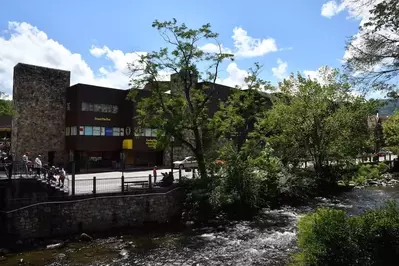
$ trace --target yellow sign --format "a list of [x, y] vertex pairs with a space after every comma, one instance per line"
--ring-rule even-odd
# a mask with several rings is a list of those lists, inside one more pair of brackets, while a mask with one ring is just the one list
[[157, 140], [155, 139], [146, 139], [146, 143], [149, 148], [151, 148], [155, 149], [157, 144]]
[[109, 118], [99, 117], [95, 117], [94, 120], [99, 121], [111, 121], [111, 119]]
[[133, 140], [131, 139], [124, 139], [122, 145], [124, 150], [134, 149], [133, 148]]

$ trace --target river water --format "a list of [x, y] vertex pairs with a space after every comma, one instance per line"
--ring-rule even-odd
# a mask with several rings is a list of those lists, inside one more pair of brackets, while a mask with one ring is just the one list
[[39, 250], [8, 256], [5, 261], [0, 262], [1, 265], [50, 265], [54, 266], [65, 265], [191, 265], [287, 265], [292, 254], [297, 250], [296, 243], [296, 223], [301, 216], [321, 206], [345, 209], [349, 215], [358, 215], [368, 209], [379, 207], [387, 200], [395, 199], [399, 202], [399, 187], [391, 187], [362, 189], [344, 193], [338, 197], [329, 199], [319, 198], [306, 206], [298, 208], [285, 207], [278, 210], [265, 210], [255, 221], [232, 223], [226, 226], [187, 229], [183, 231], [164, 233], [145, 233], [133, 236], [128, 235], [96, 239], [89, 243], [68, 243], [64, 248], [53, 250]]

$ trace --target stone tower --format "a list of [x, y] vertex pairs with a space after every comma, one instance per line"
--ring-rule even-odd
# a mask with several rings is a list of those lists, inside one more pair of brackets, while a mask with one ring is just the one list
[[11, 148], [16, 160], [20, 160], [24, 152], [31, 152], [31, 160], [40, 154], [43, 162], [53, 161], [56, 164], [60, 164], [65, 163], [65, 127], [66, 105], [66, 90], [70, 85], [70, 72], [62, 70], [48, 68], [19, 63], [14, 67], [13, 88], [13, 101], [15, 114], [12, 120], [12, 133]]

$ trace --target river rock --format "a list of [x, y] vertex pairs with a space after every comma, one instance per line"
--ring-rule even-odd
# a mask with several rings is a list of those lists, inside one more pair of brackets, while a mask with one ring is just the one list
[[82, 233], [79, 238], [81, 241], [88, 242], [92, 241], [93, 239], [92, 237], [85, 233]]
[[46, 248], [49, 249], [56, 249], [61, 248], [65, 245], [63, 244], [65, 243], [62, 242], [58, 243], [49, 245], [48, 244]]

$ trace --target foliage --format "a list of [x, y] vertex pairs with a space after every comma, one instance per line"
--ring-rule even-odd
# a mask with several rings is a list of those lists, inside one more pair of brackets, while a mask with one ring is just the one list
[[319, 70], [320, 80], [305, 78], [298, 74], [296, 78], [292, 75], [290, 79], [280, 84], [280, 89], [285, 96], [273, 99], [273, 107], [258, 124], [258, 129], [261, 135], [269, 135], [268, 141], [285, 164], [291, 163], [295, 165], [309, 157], [313, 162], [317, 174], [322, 175], [327, 170], [330, 160], [348, 160], [354, 158], [372, 143], [372, 135], [367, 123], [367, 116], [375, 111], [376, 102], [366, 100], [362, 97], [352, 94], [349, 85], [342, 81], [337, 71], [325, 68]]
[[349, 41], [348, 48], [350, 52], [345, 67], [352, 76], [355, 83], [364, 85], [366, 89], [373, 87], [377, 89], [393, 89], [395, 85], [388, 82], [399, 75], [399, 2], [396, 0], [383, 0], [370, 10], [370, 19], [360, 29], [359, 34]]
[[381, 179], [382, 174], [386, 173], [388, 171], [389, 167], [384, 163], [380, 163], [376, 164], [369, 164], [361, 165], [358, 169], [356, 175], [354, 176], [352, 181], [354, 181], [356, 185], [364, 185], [370, 180], [377, 180]]
[[[165, 47], [156, 52], [139, 55], [139, 64], [131, 64], [130, 68], [132, 76], [132, 90], [131, 97], [134, 101], [139, 90], [145, 86], [150, 86], [150, 97], [146, 97], [137, 102], [136, 122], [138, 127], [149, 126], [158, 130], [158, 135], [164, 142], [172, 136], [179, 142], [188, 147], [196, 157], [201, 177], [207, 177], [205, 152], [206, 145], [213, 136], [209, 130], [209, 120], [207, 106], [210, 98], [215, 91], [215, 83], [218, 77], [218, 70], [221, 63], [226, 59], [232, 58], [232, 54], [225, 54], [216, 40], [218, 34], [212, 32], [210, 24], [206, 24], [197, 29], [189, 29], [184, 23], [180, 24], [174, 19], [166, 22], [154, 21], [152, 26], [156, 28], [165, 42]], [[206, 53], [199, 48], [199, 42], [210, 42], [214, 41], [219, 49], [218, 53]], [[160, 81], [161, 76], [167, 74], [174, 74], [170, 84]], [[204, 86], [199, 86], [195, 83], [199, 78], [206, 82]], [[206, 70], [200, 72], [199, 66]]]
[[212, 120], [213, 129], [220, 138], [232, 138], [238, 150], [240, 150], [246, 140], [251, 137], [251, 133], [254, 129], [255, 124], [265, 111], [271, 108], [271, 103], [267, 93], [274, 90], [270, 83], [260, 79], [258, 77], [261, 71], [261, 67], [257, 62], [254, 68], [249, 68], [249, 75], [245, 79], [245, 88], [236, 87], [236, 89], [231, 92], [227, 101], [222, 103]]
[[11, 100], [9, 100], [5, 99], [6, 94], [1, 92], [0, 93], [0, 115], [4, 115], [11, 116], [13, 115], [13, 104]]
[[399, 146], [399, 112], [396, 111], [392, 116], [388, 117], [388, 118], [383, 124], [383, 134], [385, 143], [389, 146], [396, 147], [394, 146]]
[[395, 260], [399, 255], [399, 209], [394, 202], [388, 202], [385, 206], [379, 209], [369, 211], [360, 216], [348, 217], [345, 212], [341, 210], [325, 209], [318, 209], [313, 213], [302, 217], [298, 224], [298, 244], [301, 251], [294, 258], [293, 265], [298, 265], [315, 266], [320, 265], [324, 266], [333, 265], [394, 265]]

